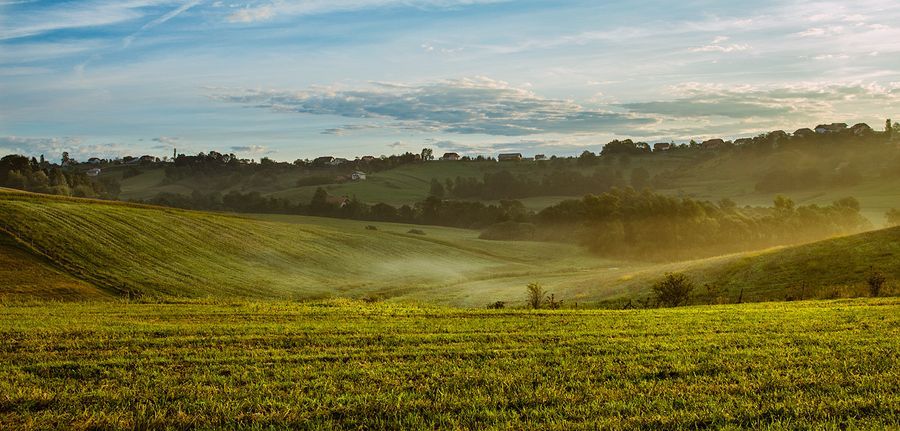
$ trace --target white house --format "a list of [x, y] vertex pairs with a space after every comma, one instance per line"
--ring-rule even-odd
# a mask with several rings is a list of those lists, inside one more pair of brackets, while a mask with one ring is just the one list
[[354, 171], [351, 175], [351, 179], [354, 181], [359, 181], [366, 180], [366, 173], [361, 171]]

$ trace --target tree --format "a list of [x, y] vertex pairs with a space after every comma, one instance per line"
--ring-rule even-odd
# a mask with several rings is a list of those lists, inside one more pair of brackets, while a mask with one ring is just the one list
[[66, 151], [65, 150], [62, 154], [61, 159], [61, 164], [62, 166], [66, 166], [70, 161], [70, 156], [68, 152]]
[[886, 223], [888, 227], [900, 226], [900, 210], [893, 208], [886, 212], [885, 216], [886, 220]]
[[885, 132], [888, 138], [889, 137], [890, 138], [892, 134], [892, 124], [891, 119], [888, 118], [886, 121], [885, 126]]
[[436, 179], [432, 178], [430, 186], [430, 195], [439, 198], [443, 198], [445, 193], [443, 185]]
[[660, 303], [675, 307], [686, 303], [690, 294], [694, 289], [694, 284], [684, 273], [667, 273], [664, 279], [659, 281], [652, 286], [652, 290], [657, 299]]
[[309, 206], [311, 213], [316, 214], [323, 214], [327, 211], [329, 206], [327, 200], [328, 194], [326, 190], [322, 187], [318, 187], [315, 192], [310, 202]]
[[434, 160], [433, 151], [431, 148], [423, 148], [421, 152], [421, 159], [424, 161]]
[[538, 283], [531, 283], [527, 285], [527, 302], [530, 307], [534, 309], [540, 309], [545, 301], [545, 292], [542, 286]]
[[886, 277], [882, 273], [875, 271], [868, 277], [867, 282], [871, 296], [875, 297], [879, 296], [884, 285], [886, 281]]
[[590, 151], [586, 150], [578, 157], [578, 163], [584, 165], [591, 165], [596, 164], [598, 158], [596, 154]]

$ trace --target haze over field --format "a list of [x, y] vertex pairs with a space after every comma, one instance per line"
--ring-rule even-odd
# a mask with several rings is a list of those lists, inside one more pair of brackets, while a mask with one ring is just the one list
[[587, 148], [595, 150], [613, 138], [638, 138], [649, 141], [684, 141], [709, 137], [738, 138], [776, 129], [793, 130], [823, 121], [864, 122], [877, 126], [898, 109], [900, 98], [900, 13], [891, 0], [839, 1], [674, 2], [516, 1], [493, 0], [187, 1], [150, 0], [130, 1], [87, 0], [82, 2], [2, 1], [0, 9], [0, 152], [34, 155], [68, 152], [78, 158], [141, 154], [170, 155], [174, 147], [187, 154], [213, 149], [249, 158], [292, 160], [326, 154], [349, 156], [417, 151], [424, 146], [474, 155], [510, 151], [570, 155]]

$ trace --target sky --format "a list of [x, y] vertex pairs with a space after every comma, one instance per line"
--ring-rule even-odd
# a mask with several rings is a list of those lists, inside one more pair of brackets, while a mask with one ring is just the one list
[[57, 157], [64, 150], [79, 158], [150, 154], [161, 156], [214, 150], [250, 158], [268, 157], [288, 161], [325, 155], [347, 157], [418, 152], [426, 146], [438, 154], [453, 151], [471, 155], [513, 152], [567, 155], [600, 150], [607, 141], [626, 138], [654, 142], [746, 137], [777, 129], [789, 131], [831, 122], [865, 122], [880, 131], [886, 118], [900, 119], [900, 4], [896, 0], [727, 2], [719, 1], [366, 0], [242, 1], [92, 0], [74, 1], [0, 0], [0, 152]]

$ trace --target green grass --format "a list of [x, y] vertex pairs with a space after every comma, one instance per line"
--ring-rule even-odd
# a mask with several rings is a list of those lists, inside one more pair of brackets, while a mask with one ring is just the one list
[[338, 301], [301, 304], [278, 302], [147, 304], [121, 303], [0, 306], [0, 425], [2, 429], [578, 429], [898, 429], [900, 423], [900, 300], [882, 299], [731, 305], [652, 310], [543, 312], [468, 310]]
[[[19, 241], [19, 246], [70, 274], [114, 294], [136, 294], [155, 297], [243, 296], [293, 298], [384, 296], [397, 297], [415, 291], [508, 273], [531, 273], [537, 265], [563, 268], [586, 259], [577, 247], [560, 244], [504, 243], [477, 240], [477, 232], [446, 228], [416, 227], [426, 231], [424, 236], [407, 233], [411, 226], [384, 224], [376, 231], [366, 230], [363, 223], [305, 217], [294, 223], [271, 222], [224, 215], [97, 201], [54, 197], [0, 190], [1, 227]], [[1, 291], [8, 294], [14, 284]], [[553, 254], [551, 260], [541, 253]]]
[[[297, 216], [263, 215], [241, 217], [101, 201], [47, 196], [0, 190], [0, 227], [13, 235], [4, 234], [0, 255], [11, 269], [0, 280], [0, 298], [88, 299], [103, 295], [163, 298], [182, 297], [242, 297], [300, 299], [343, 297], [355, 298], [374, 297], [480, 308], [499, 299], [518, 306], [524, 302], [524, 285], [539, 281], [568, 306], [620, 306], [630, 299], [647, 297], [650, 286], [667, 272], [685, 271], [701, 286], [708, 283], [720, 288], [715, 296], [706, 297], [703, 287], [696, 291], [693, 303], [752, 301], [859, 296], [865, 293], [865, 278], [875, 269], [888, 275], [887, 293], [896, 292], [900, 271], [895, 263], [900, 251], [900, 229], [890, 229], [812, 244], [684, 262], [658, 263], [599, 259], [576, 245], [534, 242], [480, 241], [477, 231]], [[426, 235], [407, 234], [411, 228], [424, 230]], [[375, 231], [365, 229], [370, 223], [379, 228]]]
[[[857, 197], [861, 204], [863, 214], [879, 227], [884, 221], [884, 214], [888, 209], [900, 207], [897, 191], [900, 186], [900, 176], [883, 176], [884, 164], [900, 155], [896, 148], [870, 149], [864, 151], [842, 148], [816, 158], [809, 155], [790, 151], [759, 155], [728, 152], [717, 155], [706, 152], [677, 152], [630, 158], [626, 165], [615, 160], [588, 167], [572, 164], [565, 167], [589, 174], [596, 169], [620, 171], [627, 183], [632, 169], [645, 167], [652, 176], [665, 172], [671, 172], [674, 179], [660, 185], [657, 192], [677, 196], [685, 196], [714, 201], [728, 197], [741, 205], [770, 206], [776, 194], [786, 195], [801, 204], [829, 204], [835, 200], [849, 196]], [[485, 173], [506, 169], [516, 174], [539, 178], [554, 167], [548, 163], [523, 162], [519, 163], [473, 162], [431, 162], [406, 165], [390, 170], [371, 173], [366, 181], [324, 185], [331, 195], [355, 196], [360, 200], [371, 204], [382, 202], [397, 206], [419, 202], [428, 196], [430, 180], [434, 177], [442, 182], [447, 178], [466, 177], [482, 178]], [[295, 187], [301, 176], [333, 174], [299, 171], [279, 174], [253, 185], [251, 179], [232, 185], [227, 177], [202, 183], [189, 179], [174, 184], [162, 185], [163, 169], [141, 167], [143, 174], [122, 181], [122, 199], [148, 199], [160, 192], [189, 193], [196, 188], [204, 192], [252, 191], [297, 202], [308, 203], [318, 186]], [[864, 176], [859, 184], [846, 185], [823, 182], [821, 186], [803, 190], [784, 190], [776, 192], [757, 192], [754, 185], [772, 169], [778, 167], [787, 168], [814, 167], [827, 176], [837, 168], [850, 163]], [[527, 208], [537, 211], [573, 196], [539, 196], [521, 199]], [[101, 175], [118, 176], [124, 167], [111, 167]]]

